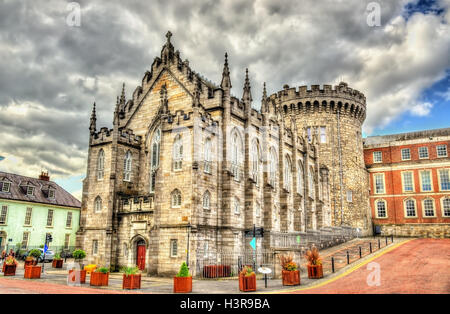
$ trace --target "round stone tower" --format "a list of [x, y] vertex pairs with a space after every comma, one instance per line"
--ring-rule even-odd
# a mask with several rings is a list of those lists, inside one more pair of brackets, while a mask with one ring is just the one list
[[337, 226], [350, 226], [360, 229], [362, 234], [372, 234], [369, 199], [369, 180], [364, 161], [362, 137], [362, 125], [366, 116], [366, 98], [362, 93], [349, 87], [346, 83], [342, 82], [333, 89], [331, 85], [324, 85], [322, 90], [319, 85], [312, 85], [310, 90], [306, 86], [302, 86], [297, 90], [286, 85], [283, 90], [271, 96], [278, 108], [284, 115], [287, 123], [294, 118], [299, 134], [309, 141], [317, 143], [319, 150], [319, 162], [321, 166], [325, 166], [329, 170], [332, 225]]

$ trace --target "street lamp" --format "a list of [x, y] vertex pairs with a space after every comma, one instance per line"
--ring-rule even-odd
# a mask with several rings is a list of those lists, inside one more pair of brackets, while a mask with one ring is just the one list
[[189, 268], [189, 251], [190, 237], [191, 225], [189, 221], [187, 226], [188, 228], [187, 246], [187, 252], [186, 263]]

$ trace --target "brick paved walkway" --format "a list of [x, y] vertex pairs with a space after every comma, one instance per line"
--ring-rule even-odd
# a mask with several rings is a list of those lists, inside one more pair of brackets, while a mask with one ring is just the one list
[[[335, 280], [331, 279], [329, 283], [323, 282], [320, 287], [303, 289], [296, 291], [291, 291], [291, 293], [367, 293], [401, 293], [405, 294], [414, 293], [424, 294], [435, 293], [441, 293], [450, 294], [450, 239], [416, 239], [405, 243], [394, 249], [378, 257], [373, 260], [369, 259], [361, 264], [362, 266], [350, 273]], [[377, 262], [380, 266], [380, 286], [368, 286], [367, 279], [369, 275], [374, 269], [368, 270], [367, 266], [369, 262]]]

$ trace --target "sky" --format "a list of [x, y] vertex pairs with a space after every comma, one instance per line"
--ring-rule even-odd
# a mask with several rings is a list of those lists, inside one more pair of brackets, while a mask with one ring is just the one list
[[35, 177], [44, 169], [49, 171], [51, 178], [80, 199], [82, 180], [85, 176], [89, 134], [88, 129], [90, 113], [95, 100], [97, 109], [97, 127], [111, 127], [116, 97], [120, 94], [122, 83], [126, 82], [126, 95], [129, 99], [155, 58], [159, 55], [168, 29], [173, 33], [172, 42], [183, 60], [188, 59], [192, 69], [220, 85], [225, 51], [228, 52], [234, 96], [241, 97], [245, 71], [248, 66], [255, 108], [260, 108], [263, 82], [267, 82], [268, 94], [276, 93], [285, 84], [292, 86], [319, 84], [337, 85], [342, 80], [367, 96], [367, 117], [363, 126], [364, 136], [391, 134], [450, 126], [450, 0], [388, 0], [384, 1], [354, 0], [228, 0], [80, 1], [76, 2], [49, 0], [0, 0], [0, 157], [0, 170]]

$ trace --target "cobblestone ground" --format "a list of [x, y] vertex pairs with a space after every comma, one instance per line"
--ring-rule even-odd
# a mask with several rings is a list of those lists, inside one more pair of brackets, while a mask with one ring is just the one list
[[[372, 260], [369, 259], [362, 263], [358, 268], [346, 275], [325, 281], [315, 288], [303, 289], [296, 291], [291, 291], [291, 293], [358, 293], [385, 293], [422, 294], [439, 293], [450, 294], [450, 239], [418, 239], [409, 241], [390, 251]], [[379, 285], [376, 285], [375, 268], [368, 269], [369, 262], [373, 266], [373, 261], [379, 265]]]
[[[369, 271], [363, 266], [350, 274], [333, 282], [327, 282], [345, 274], [348, 270], [380, 253], [393, 247], [389, 239], [387, 248], [384, 237], [380, 243], [380, 248], [378, 252], [378, 239], [357, 239], [320, 252], [324, 263], [324, 280], [311, 280], [306, 277], [306, 265], [301, 266], [301, 286], [293, 288], [283, 287], [280, 279], [268, 280], [268, 287], [264, 288], [264, 280], [257, 280], [257, 293], [272, 292], [291, 293], [377, 293], [372, 289], [365, 289], [367, 275]], [[391, 278], [394, 283], [399, 275], [403, 283], [413, 273], [419, 269], [419, 272], [414, 280], [425, 283], [422, 290], [414, 292], [416, 293], [440, 291], [449, 294], [449, 279], [450, 240], [415, 240], [405, 244], [382, 256], [378, 257], [375, 261], [382, 260], [381, 267], [381, 286], [388, 290], [383, 290], [377, 287], [378, 291], [389, 293], [389, 287], [397, 287], [391, 293], [410, 293], [408, 286], [394, 285], [390, 282]], [[94, 288], [89, 287], [89, 275], [85, 284], [80, 287], [68, 286], [66, 282], [67, 278], [67, 270], [53, 270], [50, 265], [46, 264], [46, 272], [39, 280], [29, 280], [23, 279], [23, 266], [21, 262], [15, 277], [4, 277], [0, 275], [0, 293], [87, 293], [91, 294], [106, 293], [172, 293], [173, 286], [171, 278], [142, 277], [142, 289], [135, 291], [125, 291], [121, 289], [122, 279], [121, 274], [111, 274], [108, 287]], [[220, 280], [194, 280], [193, 287], [193, 293], [198, 294], [225, 293], [239, 293], [237, 280], [228, 279]], [[437, 281], [432, 284], [422, 277], [421, 272], [436, 277]], [[335, 257], [335, 274], [331, 274], [331, 256]], [[347, 265], [347, 251], [349, 252], [351, 265]], [[322, 287], [305, 290], [308, 286], [315, 287], [318, 283]], [[404, 241], [396, 238], [393, 246]], [[373, 254], [369, 254], [369, 242], [371, 242]], [[362, 259], [359, 259], [359, 246], [362, 250]], [[392, 263], [401, 266], [392, 268]], [[428, 265], [425, 269], [419, 265]], [[385, 262], [385, 256], [389, 257]], [[406, 275], [406, 269], [410, 269]], [[350, 278], [348, 282], [346, 278]]]

